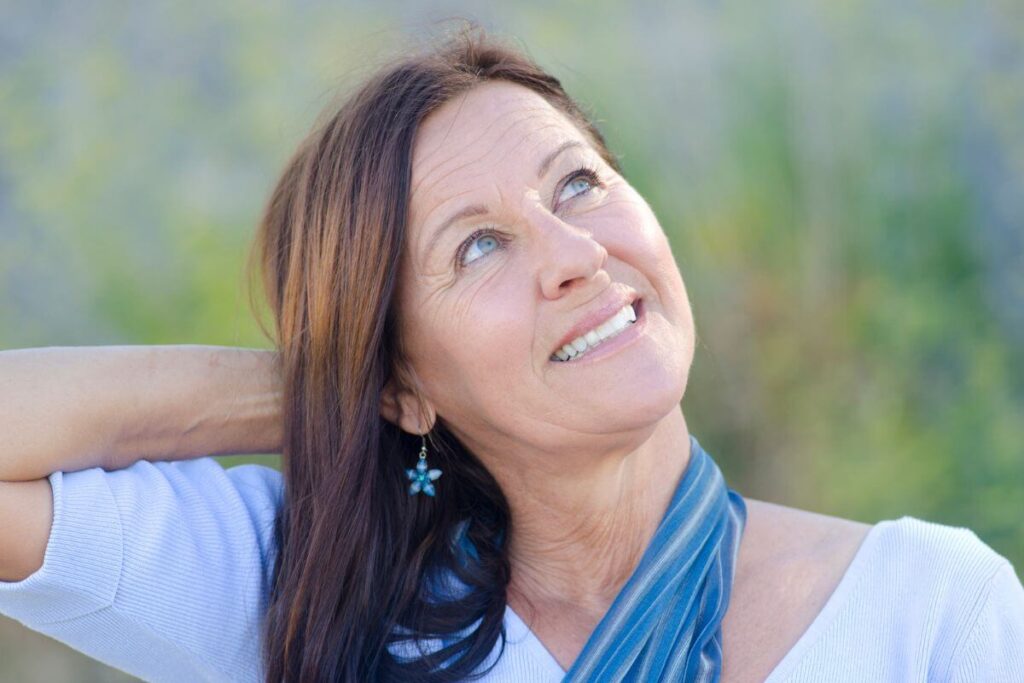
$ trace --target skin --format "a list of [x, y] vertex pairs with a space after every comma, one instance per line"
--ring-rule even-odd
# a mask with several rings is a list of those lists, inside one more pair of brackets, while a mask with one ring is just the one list
[[[409, 242], [400, 277], [399, 307], [423, 410], [411, 392], [387, 400], [382, 412], [410, 433], [425, 433], [439, 414], [495, 476], [509, 500], [517, 533], [510, 549], [513, 566], [512, 591], [546, 606], [562, 605], [582, 623], [595, 625], [637, 565], [689, 461], [689, 433], [680, 407], [693, 357], [695, 331], [687, 293], [664, 232], [647, 202], [597, 154], [580, 130], [536, 93], [516, 85], [498, 82], [479, 85], [433, 112], [420, 127], [414, 147]], [[551, 353], [573, 323], [624, 283], [642, 296], [646, 323], [643, 333], [629, 345], [590, 364], [552, 362]], [[489, 213], [464, 220], [443, 234], [432, 251], [426, 248], [437, 227], [465, 205], [485, 204]], [[493, 226], [496, 238], [478, 237], [463, 258], [470, 262], [458, 270], [455, 250], [477, 227]], [[536, 173], [543, 158], [569, 139], [584, 143], [559, 154], [541, 179]], [[565, 182], [580, 165], [590, 165], [599, 173], [600, 187], [585, 180]]]

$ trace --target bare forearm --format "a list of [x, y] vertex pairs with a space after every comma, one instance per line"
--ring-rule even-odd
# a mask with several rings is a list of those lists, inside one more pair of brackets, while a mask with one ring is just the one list
[[98, 466], [116, 470], [140, 460], [179, 460], [210, 455], [279, 452], [281, 440], [281, 388], [276, 352], [255, 349], [196, 345], [165, 345], [161, 346], [112, 346], [31, 348], [0, 352], [0, 481], [24, 481], [41, 478], [57, 470], [73, 471]]

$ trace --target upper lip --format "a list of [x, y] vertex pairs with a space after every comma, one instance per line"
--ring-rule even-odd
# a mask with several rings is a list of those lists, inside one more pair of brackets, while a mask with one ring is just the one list
[[625, 286], [617, 286], [613, 285], [606, 294], [600, 297], [601, 301], [580, 317], [576, 321], [569, 329], [558, 343], [554, 350], [560, 349], [573, 340], [610, 319], [616, 313], [626, 305], [634, 302], [639, 298], [638, 294], [632, 289]]

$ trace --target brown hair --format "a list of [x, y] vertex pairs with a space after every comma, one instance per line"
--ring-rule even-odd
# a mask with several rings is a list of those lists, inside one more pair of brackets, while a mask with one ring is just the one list
[[[267, 681], [451, 681], [464, 679], [489, 657], [503, 628], [510, 564], [506, 549], [510, 518], [507, 501], [492, 474], [450, 432], [439, 415], [431, 436], [431, 465], [445, 472], [436, 498], [408, 494], [405, 470], [414, 464], [421, 437], [407, 434], [380, 416], [381, 397], [386, 384], [409, 387], [394, 294], [406, 235], [414, 136], [425, 117], [450, 98], [488, 80], [501, 80], [532, 89], [576, 124], [611, 167], [620, 170], [599, 132], [556, 80], [521, 53], [472, 26], [412, 57], [392, 63], [371, 77], [301, 142], [269, 198], [253, 247], [248, 271], [258, 265], [274, 319], [284, 387], [282, 468], [285, 482], [284, 499], [275, 522], [276, 555], [263, 637]], [[440, 649], [398, 658], [388, 646], [408, 639], [420, 644], [425, 639], [442, 639]], [[459, 597], [441, 593], [431, 581], [437, 571], [450, 572], [469, 589]], [[476, 549], [472, 556], [452, 540], [462, 530]]]

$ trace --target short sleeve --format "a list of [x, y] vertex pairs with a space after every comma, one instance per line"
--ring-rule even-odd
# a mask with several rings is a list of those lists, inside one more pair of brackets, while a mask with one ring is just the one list
[[987, 584], [987, 589], [979, 601], [973, 624], [967, 632], [963, 641], [954, 653], [948, 680], [955, 683], [982, 681], [1024, 681], [1024, 588], [1011, 563], [1003, 561]]
[[260, 681], [262, 674], [260, 631], [269, 593], [273, 559], [273, 526], [282, 495], [281, 474], [273, 468], [251, 464], [226, 469], [210, 457], [180, 461], [139, 461], [127, 468], [111, 471], [95, 468], [73, 472], [55, 472], [48, 477], [53, 494], [53, 519], [42, 567], [19, 582], [0, 582], [0, 612], [97, 660], [148, 681]]

